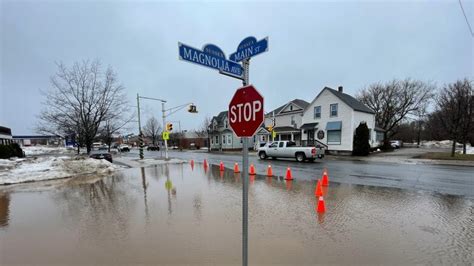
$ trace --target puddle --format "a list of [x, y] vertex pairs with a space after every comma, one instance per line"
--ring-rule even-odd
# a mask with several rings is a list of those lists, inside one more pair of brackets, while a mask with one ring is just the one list
[[[0, 191], [0, 264], [129, 264], [134, 263], [157, 264], [241, 264], [241, 203], [242, 195], [241, 176], [228, 170], [222, 173], [214, 166], [205, 172], [201, 164], [196, 164], [193, 170], [187, 164], [126, 169], [107, 178], [90, 178], [51, 183], [41, 188], [32, 183]], [[325, 190], [326, 214], [318, 215], [315, 210], [317, 203], [314, 193], [314, 181], [284, 181], [282, 177], [274, 178], [257, 176], [250, 179], [249, 196], [249, 264], [366, 264], [467, 264], [473, 261], [474, 225], [474, 205], [472, 199], [426, 192], [410, 191], [399, 189], [332, 183]]]

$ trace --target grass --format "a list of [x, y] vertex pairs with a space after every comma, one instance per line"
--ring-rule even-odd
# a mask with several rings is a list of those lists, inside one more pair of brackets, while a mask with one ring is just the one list
[[474, 154], [461, 154], [455, 153], [455, 157], [451, 157], [451, 153], [439, 152], [430, 152], [423, 154], [415, 157], [415, 158], [424, 159], [443, 160], [453, 160], [470, 161], [474, 161]]

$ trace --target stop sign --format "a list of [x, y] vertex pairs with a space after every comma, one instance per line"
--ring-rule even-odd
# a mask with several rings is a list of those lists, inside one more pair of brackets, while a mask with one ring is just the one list
[[238, 137], [252, 137], [264, 121], [264, 99], [256, 89], [251, 85], [249, 85], [238, 89], [234, 95], [229, 105], [228, 116], [229, 124]]

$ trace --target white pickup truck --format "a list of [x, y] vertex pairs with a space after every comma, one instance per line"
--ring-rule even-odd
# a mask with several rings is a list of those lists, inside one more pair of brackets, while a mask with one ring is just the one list
[[325, 152], [325, 148], [323, 145], [319, 145], [316, 147], [302, 147], [296, 146], [296, 143], [291, 141], [277, 141], [268, 143], [264, 146], [259, 148], [257, 152], [259, 158], [263, 160], [269, 157], [273, 159], [280, 158], [295, 158], [297, 162], [302, 162], [306, 160], [313, 162], [317, 158], [323, 159]]

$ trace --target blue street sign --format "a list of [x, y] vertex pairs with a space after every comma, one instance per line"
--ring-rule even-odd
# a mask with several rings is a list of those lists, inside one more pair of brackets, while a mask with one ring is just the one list
[[268, 52], [268, 37], [265, 38], [257, 42], [256, 38], [251, 36], [250, 36], [241, 41], [241, 42], [238, 47], [236, 52], [230, 55], [229, 59], [236, 62], [239, 62], [245, 59], [250, 58], [264, 52]]
[[225, 55], [221, 49], [215, 45], [211, 44], [204, 45], [203, 50], [197, 49], [189, 46], [182, 43], [178, 43], [179, 47], [179, 58], [182, 60], [194, 63], [211, 68], [219, 70], [224, 73], [229, 74], [233, 76], [242, 77], [243, 73], [243, 69], [240, 64], [226, 59]]

